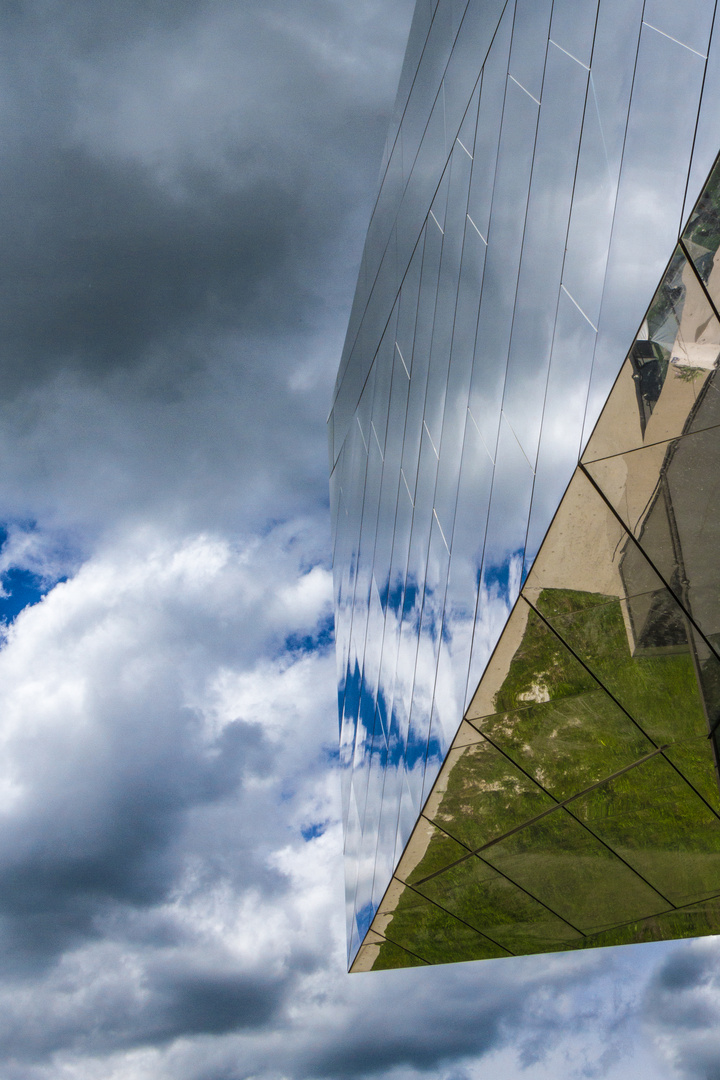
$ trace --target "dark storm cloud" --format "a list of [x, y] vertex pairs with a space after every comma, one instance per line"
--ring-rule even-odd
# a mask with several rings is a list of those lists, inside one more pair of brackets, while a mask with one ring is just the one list
[[[181, 384], [184, 365], [197, 360], [197, 353], [182, 346], [189, 332], [221, 333], [239, 329], [257, 333], [272, 316], [278, 331], [287, 330], [307, 300], [302, 281], [287, 289], [299, 248], [310, 248], [311, 221], [297, 193], [271, 175], [235, 192], [225, 190], [213, 175], [186, 175], [183, 199], [173, 199], [155, 185], [140, 166], [116, 164], [111, 170], [78, 149], [60, 151], [29, 177], [3, 177], [3, 187], [23, 194], [5, 202], [0, 224], [4, 238], [5, 263], [0, 298], [3, 343], [0, 352], [3, 392], [6, 396], [32, 380], [42, 380], [65, 364], [95, 374], [108, 373], [120, 366], [147, 363], [149, 350], [164, 345], [173, 349], [166, 381]], [[41, 220], [29, 210], [33, 204], [44, 208]], [[279, 277], [286, 279], [285, 289], [279, 288]]]
[[[489, 964], [483, 976], [470, 964], [427, 971], [395, 972], [375, 977], [376, 1000], [369, 994], [362, 1017], [353, 1017], [352, 1025], [335, 1029], [324, 1043], [302, 1058], [296, 1070], [298, 1076], [337, 1080], [384, 1076], [400, 1069], [422, 1075], [437, 1075], [460, 1068], [464, 1062], [482, 1058], [512, 1043], [526, 1067], [543, 1057], [568, 1030], [567, 1004], [587, 978], [587, 972], [571, 965], [534, 969], [523, 960], [512, 965]], [[585, 1024], [597, 1015], [596, 1008], [589, 1008], [582, 1021], [575, 1012], [574, 1024]], [[538, 1038], [543, 1048], [538, 1052]]]
[[[0, 918], [4, 926], [0, 947], [8, 964], [43, 965], [69, 946], [97, 934], [95, 919], [119, 903], [144, 908], [162, 902], [178, 880], [185, 848], [179, 844], [189, 811], [232, 797], [239, 808], [244, 801], [240, 787], [244, 773], [258, 777], [267, 772], [272, 751], [257, 726], [236, 721], [225, 728], [218, 739], [206, 746], [196, 718], [186, 709], [167, 707], [154, 710], [152, 731], [145, 730], [144, 716], [104, 715], [100, 737], [114, 748], [109, 757], [94, 747], [60, 775], [48, 776], [48, 762], [40, 763], [36, 784], [44, 772], [43, 799], [6, 825], [0, 849]], [[253, 851], [244, 851], [243, 874], [246, 884], [266, 877], [254, 865]], [[74, 749], [70, 740], [63, 740], [53, 748], [58, 754]], [[243, 837], [236, 838], [234, 857], [242, 855]], [[69, 793], [58, 786], [73, 785]]]
[[196, 969], [186, 964], [184, 969], [175, 972], [159, 970], [147, 972], [142, 1000], [129, 993], [109, 994], [106, 1000], [94, 1003], [92, 1027], [83, 1024], [81, 1015], [60, 1024], [47, 1024], [42, 1032], [18, 1025], [3, 1032], [3, 1053], [9, 1057], [24, 1062], [40, 1061], [58, 1050], [72, 1048], [83, 1053], [103, 1054], [149, 1046], [162, 1047], [175, 1039], [202, 1036], [220, 1036], [251, 1030], [258, 1033], [279, 1022], [295, 981], [291, 973], [275, 976], [262, 972], [228, 972]]
[[[348, 80], [340, 59], [332, 70], [320, 49], [338, 48], [354, 21], [341, 4], [308, 1], [288, 7], [277, 3], [189, 3], [182, 5], [24, 4], [5, 13], [13, 31], [6, 40], [6, 91], [13, 106], [6, 126], [9, 148], [2, 170], [3, 283], [0, 292], [3, 394], [68, 365], [96, 372], [145, 361], [159, 341], [174, 346], [173, 376], [188, 358], [180, 343], [189, 332], [255, 331], [271, 322], [277, 336], [306, 320], [314, 304], [322, 306], [331, 248], [343, 230], [343, 221], [375, 167], [382, 115], [371, 83]], [[218, 31], [192, 75], [198, 85], [184, 92], [175, 89], [192, 57], [193, 35], [214, 23]], [[292, 31], [304, 23], [307, 40]], [[154, 70], [166, 56], [168, 71]]]
[[706, 1028], [715, 1024], [716, 1016], [715, 995], [706, 991], [720, 988], [720, 968], [717, 953], [706, 948], [695, 949], [689, 946], [682, 946], [676, 951], [672, 952], [655, 974], [648, 989], [646, 1010], [656, 1021], [660, 1019], [667, 1030], [676, 1029], [688, 1030]]
[[643, 1005], [643, 1015], [646, 1031], [668, 1048], [675, 1074], [685, 1080], [720, 1080], [720, 956], [715, 942], [706, 939], [695, 943], [682, 944], [671, 952], [650, 979]]
[[166, 519], [243, 530], [326, 503], [326, 464], [322, 432], [373, 191], [411, 0], [390, 11], [377, 0], [207, 1], [180, 3], [42, 3], [38, 0], [3, 7], [5, 31], [0, 42], [0, 113], [3, 261], [0, 289], [0, 515], [94, 536], [129, 516], [158, 512]]

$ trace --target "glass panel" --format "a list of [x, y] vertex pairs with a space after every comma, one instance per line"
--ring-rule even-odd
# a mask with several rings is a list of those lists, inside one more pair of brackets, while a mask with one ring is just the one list
[[411, 362], [411, 377], [404, 440], [402, 468], [403, 477], [413, 503], [415, 499], [415, 489], [423, 428], [422, 422], [426, 395], [431, 342], [442, 240], [440, 231], [431, 221], [432, 229], [426, 228], [426, 239], [423, 256], [423, 265], [418, 312]]
[[[463, 247], [462, 264], [458, 286], [447, 389], [444, 399], [444, 412], [442, 422], [442, 433], [439, 442], [440, 459], [435, 497], [435, 508], [449, 544], [452, 543], [453, 529], [466, 424], [478, 307], [486, 249], [475, 230], [467, 224]], [[484, 452], [484, 460], [490, 461]]]
[[486, 260], [478, 327], [477, 342], [470, 407], [476, 423], [494, 454], [494, 444], [499, 418], [499, 401], [504, 381], [515, 299], [515, 287], [519, 266], [533, 150], [539, 109], [530, 97], [515, 84], [508, 81], [489, 231], [485, 238], [489, 243]]
[[525, 557], [526, 569], [532, 564], [576, 464], [580, 449], [585, 405], [595, 342], [594, 329], [565, 292], [561, 290], [545, 402]]
[[720, 901], [711, 900], [701, 904], [668, 912], [640, 921], [623, 926], [583, 939], [582, 947], [588, 948], [603, 947], [649, 941], [655, 941], [715, 934], [720, 930]]
[[657, 756], [569, 804], [569, 810], [617, 853], [674, 905], [682, 905], [720, 892], [720, 822], [662, 756]]
[[421, 60], [432, 21], [432, 9], [431, 0], [416, 0], [398, 88], [392, 122], [390, 126], [389, 139], [394, 140], [404, 112]]
[[368, 231], [368, 249], [367, 268], [371, 281], [375, 275], [389, 238], [398, 210], [404, 187], [402, 172], [401, 147], [398, 143], [389, 162], [372, 216]]
[[476, 850], [553, 807], [554, 800], [487, 740], [481, 739], [475, 744], [450, 750], [437, 785], [425, 808], [425, 814], [447, 833], [471, 849]]
[[349, 792], [347, 818], [344, 824], [344, 864], [346, 925], [349, 954], [351, 957], [362, 939], [358, 937], [358, 930], [354, 920], [355, 906], [355, 899], [358, 875], [358, 857], [361, 838], [361, 827], [353, 788], [351, 784]]
[[395, 843], [397, 831], [400, 801], [402, 790], [402, 760], [398, 761], [395, 742], [391, 742], [388, 750], [378, 825], [377, 851], [372, 899], [373, 907], [376, 911], [391, 878], [395, 864]]
[[644, 21], [663, 33], [682, 43], [690, 49], [697, 51], [703, 56], [707, 55], [715, 5], [704, 0], [686, 0], [681, 6], [673, 0], [646, 0], [644, 12]]
[[409, 98], [402, 124], [405, 161], [414, 161], [432, 106], [437, 94], [453, 41], [452, 37], [449, 4], [442, 3], [435, 14]]
[[[474, 623], [479, 578], [492, 480], [493, 463], [477, 428], [468, 415], [465, 430], [457, 501], [452, 535], [450, 564], [443, 625], [443, 638], [450, 660], [454, 685], [453, 696], [457, 699], [460, 716], [464, 711], [470, 653]], [[502, 618], [506, 618], [506, 608], [501, 600]]]
[[508, 4], [504, 12], [483, 70], [474, 155], [474, 159], [477, 163], [473, 169], [468, 209], [468, 214], [478, 233], [484, 238], [483, 243], [487, 243], [491, 204], [493, 193], [506, 82], [506, 76], [512, 28], [513, 4]]
[[421, 799], [435, 675], [434, 646], [433, 636], [424, 621], [425, 581], [428, 568], [428, 557], [432, 517], [432, 495], [437, 461], [428, 436], [424, 434], [413, 524], [403, 616], [402, 634], [410, 654], [414, 641], [415, 675], [406, 750], [406, 764], [408, 779], [415, 801], [420, 804]]
[[705, 74], [702, 96], [693, 150], [693, 157], [689, 174], [683, 221], [688, 217], [715, 161], [720, 143], [720, 117], [716, 105], [720, 91], [720, 50], [717, 45], [720, 40], [720, 21], [716, 17]]
[[[408, 263], [423, 225], [437, 188], [442, 179], [447, 184], [447, 170], [443, 173], [446, 163], [444, 110], [442, 98], [440, 96], [431, 114], [418, 156], [407, 184], [397, 221], [398, 248], [397, 253], [398, 262], [402, 267]], [[437, 205], [432, 209], [442, 228], [445, 208], [439, 213]]]
[[[609, 397], [583, 456], [585, 462], [666, 440], [687, 430], [720, 423], [720, 394], [714, 386], [710, 392], [705, 386], [715, 371], [720, 350], [720, 324], [695, 273], [679, 248], [673, 257], [647, 312], [639, 333]], [[700, 403], [709, 394], [710, 400]]]
[[[705, 284], [716, 308], [720, 299], [720, 260], [716, 259], [720, 243], [720, 159], [718, 159], [690, 217], [682, 239], [699, 275]], [[719, 264], [716, 270], [716, 260]]]
[[604, 845], [587, 831], [562, 808], [483, 852], [484, 859], [578, 930], [587, 934], [624, 921], [642, 918], [666, 910], [670, 905]]
[[515, 14], [509, 72], [511, 77], [517, 80], [526, 91], [539, 101], [543, 91], [543, 76], [552, 4], [552, 0], [517, 0]]
[[458, 293], [458, 283], [463, 244], [467, 199], [471, 162], [466, 152], [457, 143], [451, 159], [448, 204], [448, 210], [445, 216], [442, 253], [433, 331], [431, 359], [424, 413], [424, 422], [436, 448], [440, 453], [443, 414], [444, 410], [453, 329]]
[[597, 0], [586, 0], [578, 5], [577, 0], [554, 0], [553, 5], [550, 38], [553, 43], [569, 52], [579, 62], [589, 67], [592, 50], [598, 4]]
[[426, 966], [427, 962], [391, 942], [380, 939], [378, 934], [378, 941], [362, 946], [350, 969], [351, 973], [375, 970], [373, 971], [422, 966]]
[[[603, 0], [599, 10], [592, 60], [592, 73], [590, 77], [563, 278], [564, 285], [593, 325], [597, 327], [617, 192], [643, 5], [642, 0]], [[621, 352], [628, 348], [626, 337], [621, 346]], [[637, 323], [629, 329], [632, 334]]]
[[556, 798], [563, 800], [653, 751], [654, 746], [536, 614], [531, 610], [520, 646], [516, 651], [506, 677], [495, 698], [496, 714], [472, 720], [476, 727]]
[[[443, 535], [436, 518], [432, 523], [425, 579], [422, 613], [419, 629], [419, 637], [413, 709], [413, 726], [418, 721], [416, 706], [421, 710], [425, 727], [426, 755], [431, 751], [432, 766], [430, 783], [434, 777], [447, 745], [440, 731], [436, 731], [434, 738], [430, 740], [430, 725], [436, 678], [449, 555]], [[423, 781], [426, 789], [428, 781]]]
[[415, 249], [401, 289], [396, 334], [396, 349], [400, 356], [407, 377], [409, 380], [412, 366], [412, 350], [414, 338], [424, 250], [424, 241], [425, 237], [424, 231]]
[[[395, 855], [394, 862], [398, 862], [402, 853], [412, 834], [420, 813], [420, 806], [416, 794], [411, 789], [412, 771], [406, 767], [403, 773], [403, 786], [400, 798], [400, 804], [395, 845]], [[413, 788], [417, 791], [421, 785], [413, 784]]]
[[428, 747], [428, 760], [423, 790], [423, 801], [426, 797], [446, 756], [449, 747], [457, 732], [463, 713], [464, 679], [461, 688], [458, 687], [458, 674], [453, 662], [456, 658], [450, 648], [444, 627], [439, 643], [437, 671], [434, 694], [430, 736]]
[[[611, 245], [606, 278], [586, 427], [589, 435], [616, 376], [619, 362], [637, 325], [638, 312], [644, 310], [676, 240], [681, 221], [687, 178], [687, 163], [690, 158], [705, 65], [703, 58], [645, 25], [642, 30]], [[665, 152], [668, 145], [674, 146], [672, 155]], [[644, 192], [640, 201], [635, 193]]]
[[559, 950], [571, 943], [575, 948], [582, 941], [581, 935], [560, 918], [477, 857], [472, 857], [417, 886], [417, 890], [515, 955]]
[[522, 564], [534, 478], [534, 461], [530, 461], [517, 433], [505, 416], [503, 416], [498, 443], [483, 568], [484, 579], [487, 587], [491, 589], [498, 584], [513, 604], [519, 590], [519, 582], [515, 585], [509, 580], [517, 575], [512, 567], [516, 561]]
[[445, 93], [446, 115], [449, 136], [454, 138], [497, 28], [499, 20], [506, 5], [504, 0], [485, 0], [481, 3], [473, 1], [467, 7], [452, 53], [445, 76]]
[[507, 951], [410, 888], [406, 888], [384, 932], [387, 938], [421, 955], [430, 963], [444, 963], [507, 956]]
[[[520, 435], [526, 453], [534, 465], [537, 451], [557, 307], [588, 74], [584, 68], [558, 49], [551, 49], [547, 60], [542, 107], [539, 121], [518, 285], [518, 301], [514, 315], [503, 406], [504, 411], [515, 431]], [[566, 475], [576, 463], [572, 460]]]
[[469, 680], [470, 687], [476, 686], [520, 590], [525, 541], [534, 478], [533, 471], [513, 431], [503, 416], [498, 446], [475, 622]]

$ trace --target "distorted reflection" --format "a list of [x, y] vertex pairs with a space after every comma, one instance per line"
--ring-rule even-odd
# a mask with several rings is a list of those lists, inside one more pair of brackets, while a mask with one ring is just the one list
[[719, 581], [714, 577], [720, 512], [720, 398], [715, 383], [720, 343], [720, 325], [695, 267], [679, 247], [673, 257], [524, 586], [423, 809], [376, 919], [373, 957], [362, 953], [356, 969], [394, 965], [401, 947], [425, 963], [611, 944], [720, 930], [720, 812], [715, 737], [720, 718]]
[[[679, 241], [676, 230], [686, 195], [711, 21], [687, 19], [676, 5], [654, 4], [652, 25], [643, 22], [642, 5], [603, 0], [515, 5], [496, 0], [418, 3], [342, 359], [330, 425], [336, 628], [349, 953], [358, 971], [707, 933], [720, 928], [720, 804], [716, 739], [720, 739], [720, 454], [720, 164], [714, 169]], [[670, 249], [678, 244], [628, 353], [628, 344]], [[578, 467], [582, 439], [599, 417]]]

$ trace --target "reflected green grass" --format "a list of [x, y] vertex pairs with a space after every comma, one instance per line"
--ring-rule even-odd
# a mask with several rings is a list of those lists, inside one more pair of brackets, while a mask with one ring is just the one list
[[[439, 824], [408, 880], [415, 884], [401, 895], [385, 931], [388, 938], [431, 963], [504, 955], [582, 948], [719, 932], [720, 905], [692, 903], [720, 890], [720, 823], [693, 788], [720, 810], [713, 758], [701, 699], [690, 652], [632, 656], [621, 604], [612, 596], [548, 588], [530, 613], [523, 638], [494, 701], [496, 712], [473, 723], [492, 740], [455, 750], [434, 820]], [[608, 781], [603, 780], [668, 742], [670, 748]], [[531, 824], [531, 819], [599, 782], [593, 790]], [[470, 849], [487, 848], [452, 867]], [[382, 965], [385, 945], [380, 945], [377, 967]], [[528, 822], [506, 839], [499, 838]]]

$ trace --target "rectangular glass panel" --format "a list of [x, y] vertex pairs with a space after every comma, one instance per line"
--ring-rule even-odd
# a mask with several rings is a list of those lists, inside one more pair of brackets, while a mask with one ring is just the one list
[[430, 963], [444, 963], [507, 956], [507, 951], [429, 900], [407, 886], [384, 932], [387, 938], [412, 950], [416, 955], [420, 955]]
[[426, 805], [425, 814], [447, 833], [472, 850], [478, 849], [554, 806], [555, 802], [542, 788], [485, 739], [480, 739], [477, 743], [450, 751], [442, 771], [440, 783]]
[[[581, 145], [563, 278], [564, 285], [593, 324], [597, 327], [617, 192], [643, 7], [643, 0], [604, 0], [599, 8]], [[620, 348], [626, 349], [627, 341]]]
[[715, 6], [704, 0], [687, 0], [682, 4], [678, 4], [671, 0], [646, 0], [643, 17], [645, 22], [703, 56], [707, 56]]
[[467, 7], [453, 49], [445, 75], [445, 93], [446, 115], [449, 137], [454, 138], [496, 31], [505, 6], [505, 0], [485, 0], [481, 3], [473, 1]]
[[518, 81], [526, 91], [539, 101], [543, 92], [543, 77], [552, 4], [552, 0], [516, 0], [512, 43], [509, 70], [510, 76]]
[[587, 934], [621, 922], [642, 918], [667, 910], [671, 905], [589, 832], [564, 809], [560, 809], [482, 853], [484, 859], [578, 930]]
[[586, 0], [582, 4], [575, 0], [554, 0], [550, 30], [550, 41], [566, 50], [580, 63], [589, 66], [590, 64], [598, 6], [598, 0]]
[[693, 151], [693, 156], [689, 173], [683, 220], [687, 219], [715, 161], [720, 145], [720, 118], [716, 105], [720, 91], [720, 51], [717, 46], [720, 35], [720, 22], [716, 15], [707, 63]]
[[663, 757], [657, 756], [569, 804], [569, 811], [616, 852], [674, 905], [682, 905], [720, 892], [720, 821]]
[[478, 857], [472, 857], [417, 886], [417, 890], [515, 955], [546, 951], [557, 951], [569, 944], [577, 945], [581, 940], [581, 934]]
[[587, 462], [662, 441], [691, 429], [720, 423], [720, 394], [715, 386], [707, 387], [708, 382], [715, 384], [715, 373], [720, 352], [720, 324], [693, 268], [678, 247], [646, 313], [639, 332], [589, 441], [583, 460]]
[[559, 49], [551, 49], [547, 59], [542, 107], [539, 120], [518, 284], [518, 302], [514, 315], [503, 404], [503, 409], [515, 431], [520, 434], [526, 454], [534, 464], [537, 452], [557, 308], [588, 76], [588, 72]]
[[483, 69], [475, 143], [473, 155], [476, 163], [473, 169], [468, 209], [468, 215], [487, 244], [491, 204], [493, 193], [506, 85], [506, 76], [511, 36], [514, 5], [508, 4], [505, 10]]
[[580, 451], [584, 413], [596, 335], [594, 329], [565, 292], [561, 290], [558, 307], [542, 424], [526, 549], [525, 566], [529, 567], [534, 559], [575, 467]]
[[[687, 179], [686, 163], [690, 157], [705, 67], [704, 59], [644, 24], [642, 29], [618, 195], [618, 207], [614, 222], [589, 402], [586, 432], [590, 433], [619, 369], [618, 358], [623, 355], [637, 325], [638, 313], [646, 307], [675, 242], [680, 227]], [[645, 192], [641, 204], [629, 194], [639, 190]], [[671, 156], [665, 151], [669, 144], [674, 148]]]

